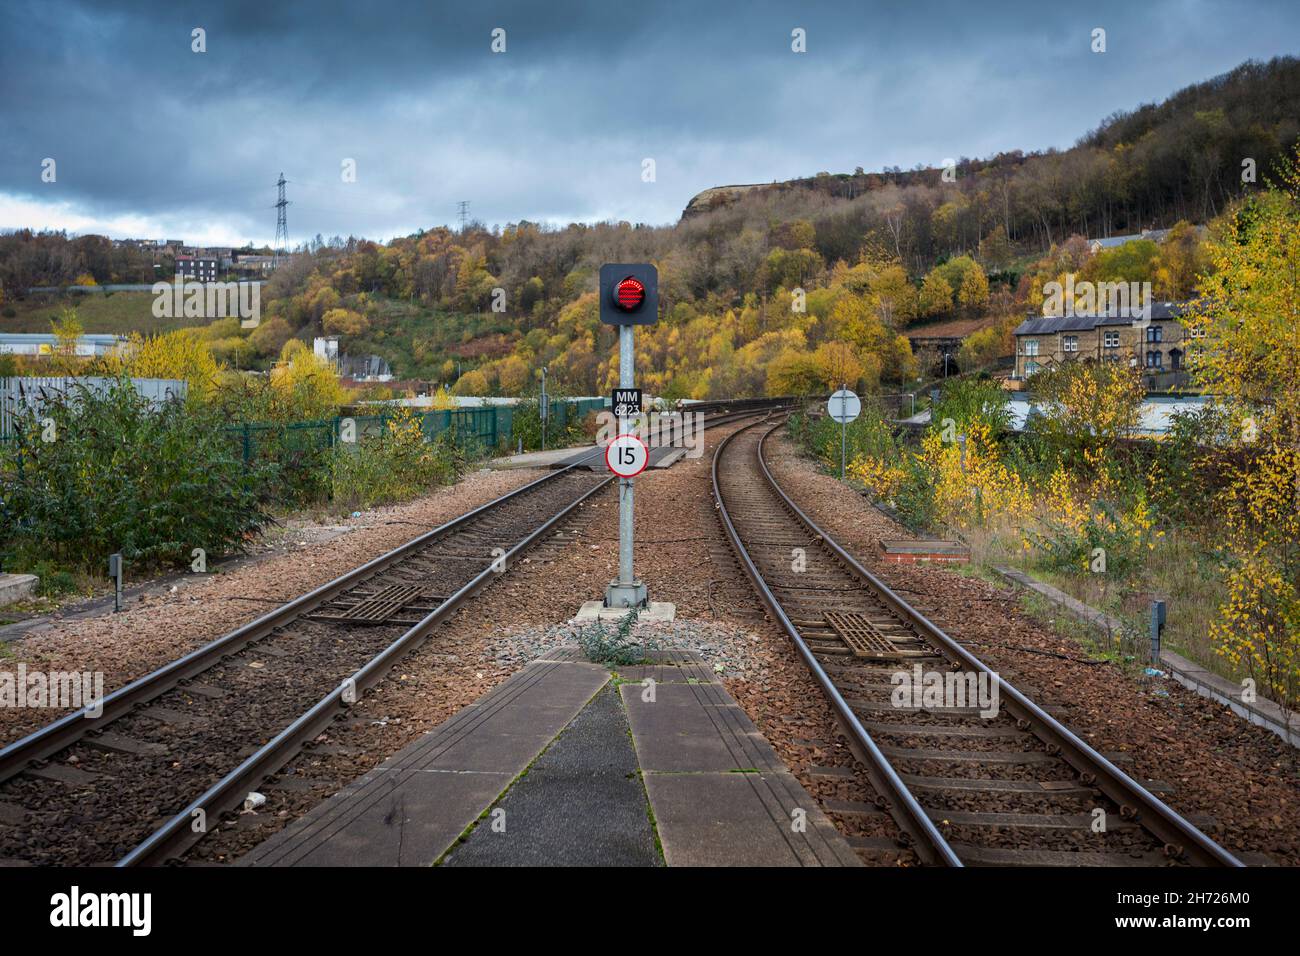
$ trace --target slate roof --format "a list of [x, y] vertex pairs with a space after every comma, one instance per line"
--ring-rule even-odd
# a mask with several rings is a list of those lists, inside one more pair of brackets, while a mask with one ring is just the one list
[[[1031, 316], [1014, 329], [1014, 335], [1044, 335], [1077, 331], [1089, 331], [1106, 326], [1127, 326], [1142, 319], [1140, 311], [1131, 309], [1114, 315], [1101, 314], [1054, 316]], [[1152, 302], [1150, 321], [1167, 321], [1178, 318], [1185, 310], [1184, 306], [1174, 302]]]

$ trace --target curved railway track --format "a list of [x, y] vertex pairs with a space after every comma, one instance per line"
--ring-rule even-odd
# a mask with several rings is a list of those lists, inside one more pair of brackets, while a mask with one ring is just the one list
[[[74, 711], [0, 750], [0, 860], [70, 865], [149, 865], [175, 859], [287, 762], [467, 601], [580, 505], [612, 482], [596, 449], [585, 458], [542, 477], [434, 529], [105, 696], [99, 716]], [[761, 409], [710, 406], [709, 428], [761, 413]]]
[[[946, 865], [1169, 865], [1242, 866], [1238, 860], [1000, 677], [898, 596], [822, 531], [777, 484], [763, 458], [764, 441], [780, 424], [755, 423], [733, 432], [715, 449], [712, 485], [722, 523], [748, 577], [774, 620], [785, 631], [826, 696], [852, 748], [901, 832], [901, 839], [924, 863]], [[895, 697], [900, 684], [919, 667], [923, 676], [997, 689], [998, 708], [982, 707], [974, 699]]]

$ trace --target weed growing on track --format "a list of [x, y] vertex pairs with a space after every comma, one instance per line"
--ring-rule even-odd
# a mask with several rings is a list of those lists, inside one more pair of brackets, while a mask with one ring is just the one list
[[574, 635], [587, 658], [593, 662], [611, 666], [628, 666], [644, 662], [651, 645], [643, 639], [637, 640], [631, 635], [637, 620], [637, 611], [633, 608], [622, 618], [612, 630], [601, 621], [577, 629]]

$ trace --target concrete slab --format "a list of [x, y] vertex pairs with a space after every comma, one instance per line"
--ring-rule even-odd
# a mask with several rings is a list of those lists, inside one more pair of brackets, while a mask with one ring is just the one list
[[859, 858], [783, 763], [765, 738], [719, 682], [670, 682], [656, 684], [652, 698], [640, 683], [621, 683], [620, 688], [666, 861], [670, 866], [742, 865], [746, 866], [861, 865]]
[[654, 687], [653, 700], [641, 684], [624, 684], [620, 686], [641, 768], [647, 772], [725, 772], [784, 769], [784, 764], [763, 736], [720, 684], [665, 683]]
[[662, 866], [650, 820], [647, 802], [619, 697], [611, 686], [604, 687], [498, 802], [462, 843], [455, 845], [441, 863], [445, 866]]
[[[421, 866], [443, 859], [446, 865], [685, 865], [860, 865], [859, 859], [731, 697], [692, 651], [651, 650], [649, 663], [619, 673], [628, 682], [613, 688], [607, 668], [584, 661], [576, 647], [556, 648], [245, 856], [240, 866]], [[664, 853], [656, 850], [653, 818]], [[655, 676], [654, 690], [638, 681]]]
[[562, 730], [609, 679], [609, 672], [598, 664], [550, 661], [536, 661], [431, 732], [312, 810], [307, 815], [241, 859], [240, 866], [428, 866], [438, 859]]
[[[590, 623], [598, 621], [609, 623], [617, 623], [627, 616], [629, 610], [622, 608], [606, 608], [602, 600], [591, 600], [583, 603], [569, 623]], [[675, 619], [675, 604], [667, 602], [648, 602], [647, 606], [638, 611], [637, 620], [651, 622], [668, 622]]]
[[646, 774], [645, 780], [666, 862], [670, 866], [859, 866], [864, 865], [845, 840], [819, 809], [816, 802], [787, 771], [765, 773]]
[[28, 599], [34, 595], [39, 579], [36, 575], [24, 574], [0, 573], [0, 606], [6, 605]]

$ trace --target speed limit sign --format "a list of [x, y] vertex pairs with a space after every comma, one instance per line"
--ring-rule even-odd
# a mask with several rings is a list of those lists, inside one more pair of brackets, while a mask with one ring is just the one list
[[648, 463], [648, 448], [640, 438], [631, 434], [621, 434], [612, 440], [606, 448], [605, 458], [608, 469], [622, 478], [633, 478], [644, 470]]

